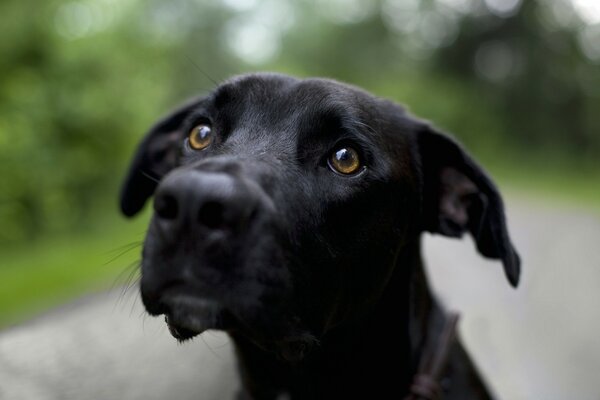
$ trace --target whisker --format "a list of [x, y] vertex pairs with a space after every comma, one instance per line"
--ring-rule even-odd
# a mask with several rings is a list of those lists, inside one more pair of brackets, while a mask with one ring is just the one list
[[376, 133], [375, 129], [371, 127], [371, 126], [366, 123], [362, 121], [359, 120], [355, 122], [357, 123], [357, 124], [362, 126], [366, 128], [367, 128], [367, 130], [374, 134], [376, 134]]
[[[135, 307], [139, 299], [139, 296], [135, 295], [133, 299], [129, 315], [129, 317], [132, 317]], [[137, 286], [139, 283], [140, 278], [136, 279], [135, 285], [131, 286]]]
[[122, 251], [102, 264], [102, 266], [105, 266], [113, 262], [119, 258], [132, 250], [138, 248], [144, 243], [141, 241], [137, 242], [133, 242], [129, 244], [120, 247], [109, 252], [111, 252]]
[[218, 86], [218, 82], [217, 82], [207, 73], [198, 65], [194, 61], [190, 56], [186, 55], [186, 57], [202, 74], [209, 80], [213, 83], [215, 87]]
[[217, 359], [221, 360], [224, 359], [220, 356], [218, 354], [212, 347], [213, 346], [209, 345], [207, 341], [205, 340], [204, 335], [200, 335], [200, 339], [203, 341], [207, 348]]
[[149, 179], [155, 182], [155, 183], [159, 183], [162, 177], [155, 177], [151, 175], [152, 174], [146, 172], [142, 170], [139, 171], [143, 174], [141, 175], [143, 175]]
[[123, 268], [123, 269], [117, 276], [110, 287], [110, 291], [111, 290], [115, 289], [118, 284], [119, 284], [121, 280], [125, 275], [127, 272], [127, 278], [123, 281], [128, 283], [131, 278], [131, 275], [135, 272], [141, 263], [141, 260], [137, 260], [130, 263]]
[[110, 250], [108, 250], [103, 254], [110, 255], [120, 251], [127, 248], [127, 249], [134, 246], [138, 245], [142, 242], [138, 241], [134, 241], [136, 242], [125, 243], [127, 244], [122, 245]]
[[134, 278], [135, 274], [132, 274], [131, 277], [130, 282], [126, 285], [124, 290], [124, 294], [127, 294], [133, 288], [137, 286], [140, 282], [140, 278], [139, 276], [135, 277]]
[[[113, 309], [113, 311], [120, 305], [130, 289], [139, 283], [140, 277], [135, 275], [139, 272], [140, 261], [135, 261], [127, 266], [124, 271], [120, 273], [118, 279], [122, 277], [124, 273], [128, 271], [128, 274], [125, 280], [125, 284], [121, 287], [120, 293], [115, 302]], [[116, 279], [113, 287], [116, 285], [117, 281]]]

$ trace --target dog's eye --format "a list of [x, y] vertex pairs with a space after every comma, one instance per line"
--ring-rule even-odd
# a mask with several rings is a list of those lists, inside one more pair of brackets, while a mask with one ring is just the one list
[[192, 148], [196, 150], [202, 150], [208, 147], [212, 143], [213, 137], [212, 129], [209, 125], [205, 124], [201, 124], [194, 127], [190, 132], [188, 137], [189, 143]]
[[344, 146], [334, 151], [331, 155], [328, 160], [328, 164], [331, 169], [335, 172], [345, 175], [351, 175], [357, 173], [361, 168], [361, 163], [358, 152], [351, 147]]

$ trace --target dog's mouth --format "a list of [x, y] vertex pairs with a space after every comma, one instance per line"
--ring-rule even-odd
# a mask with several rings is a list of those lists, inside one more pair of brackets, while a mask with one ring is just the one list
[[294, 362], [301, 360], [320, 341], [302, 325], [297, 318], [292, 318], [280, 309], [277, 313], [272, 308], [268, 314], [264, 308], [258, 308], [250, 302], [246, 302], [245, 307], [237, 307], [233, 304], [194, 294], [184, 288], [179, 287], [176, 292], [168, 290], [161, 296], [159, 302], [148, 302], [147, 297], [144, 301], [148, 312], [153, 316], [163, 315], [168, 328], [171, 335], [180, 342], [188, 341], [208, 330], [218, 330], [242, 336], [264, 350], [276, 353], [283, 359]]
[[164, 313], [166, 323], [172, 336], [181, 342], [192, 338], [210, 329], [228, 330], [233, 328], [233, 320], [230, 313], [216, 301], [208, 299], [194, 297], [187, 295], [176, 295], [169, 298], [165, 301], [166, 309]]
[[184, 341], [192, 338], [196, 336], [202, 332], [196, 329], [189, 329], [173, 322], [171, 318], [167, 315], [165, 315], [165, 322], [170, 332], [173, 337], [180, 341]]

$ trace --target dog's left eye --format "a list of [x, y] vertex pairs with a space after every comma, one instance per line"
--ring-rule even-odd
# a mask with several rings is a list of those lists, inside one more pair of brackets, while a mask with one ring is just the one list
[[361, 161], [358, 152], [350, 146], [344, 146], [335, 150], [329, 157], [328, 162], [329, 167], [335, 172], [345, 175], [351, 175], [355, 174], [361, 170]]
[[189, 143], [192, 148], [196, 150], [202, 150], [208, 147], [212, 143], [213, 139], [213, 133], [212, 129], [209, 125], [205, 124], [199, 124], [193, 128], [190, 132], [188, 136]]

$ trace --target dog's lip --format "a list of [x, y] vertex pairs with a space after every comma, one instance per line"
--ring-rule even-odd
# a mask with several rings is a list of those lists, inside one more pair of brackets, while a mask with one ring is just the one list
[[197, 331], [186, 328], [178, 325], [172, 322], [168, 315], [165, 315], [165, 322], [172, 336], [178, 340], [183, 341], [194, 337], [201, 333]]
[[186, 340], [200, 334], [209, 329], [218, 329], [225, 330], [228, 326], [229, 314], [221, 304], [214, 300], [185, 294], [176, 294], [163, 299], [162, 303], [165, 305], [165, 320], [172, 336], [179, 340]]

